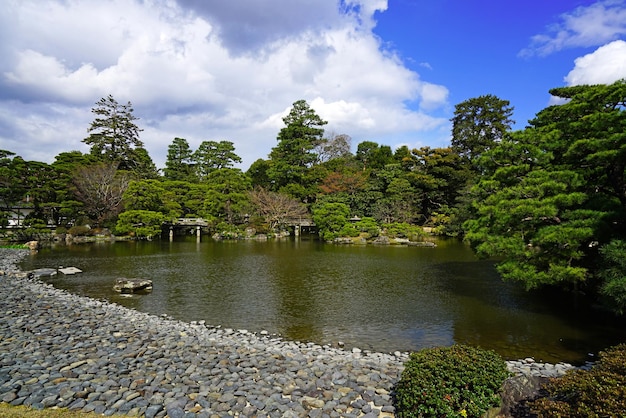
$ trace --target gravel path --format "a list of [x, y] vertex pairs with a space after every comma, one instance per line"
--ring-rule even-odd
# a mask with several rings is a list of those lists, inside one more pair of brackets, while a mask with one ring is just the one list
[[[135, 311], [113, 304], [71, 294], [48, 285], [17, 270], [16, 265], [28, 251], [0, 249], [0, 402], [42, 408], [55, 406], [107, 415], [122, 414], [133, 416], [182, 418], [227, 417], [392, 417], [394, 412], [392, 389], [399, 378], [408, 355], [404, 353], [384, 354], [286, 341], [269, 335], [207, 326], [203, 323], [186, 323]], [[573, 366], [541, 364], [528, 359], [508, 363], [510, 370], [519, 373], [549, 376], [562, 374]]]

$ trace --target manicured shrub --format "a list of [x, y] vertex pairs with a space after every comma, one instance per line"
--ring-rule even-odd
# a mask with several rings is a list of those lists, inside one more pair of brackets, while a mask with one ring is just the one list
[[626, 410], [626, 345], [622, 344], [611, 348], [599, 354], [599, 361], [590, 371], [575, 370], [568, 373], [563, 377], [550, 380], [546, 387], [549, 396], [530, 402], [531, 411], [540, 418], [555, 417], [623, 417]]
[[425, 349], [411, 354], [396, 388], [396, 414], [399, 418], [422, 417], [481, 417], [489, 408], [500, 406], [499, 391], [503, 382], [509, 375], [504, 360], [495, 352], [462, 345], [455, 345], [450, 347]]
[[427, 235], [420, 226], [403, 223], [396, 222], [383, 225], [386, 235], [390, 238], [406, 238], [412, 241], [417, 241]]
[[78, 226], [74, 226], [70, 228], [68, 232], [72, 235], [75, 236], [84, 236], [89, 235], [91, 229], [87, 226], [80, 225]]

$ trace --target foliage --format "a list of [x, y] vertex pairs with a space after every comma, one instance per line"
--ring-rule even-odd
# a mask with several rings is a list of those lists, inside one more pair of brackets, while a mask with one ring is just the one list
[[406, 238], [412, 241], [416, 241], [422, 238], [426, 235], [422, 228], [418, 226], [405, 223], [390, 223], [388, 224], [383, 224], [383, 228], [385, 235], [391, 238]]
[[330, 241], [342, 235], [340, 232], [349, 221], [350, 209], [346, 204], [340, 203], [323, 203], [315, 205], [312, 209], [312, 216], [315, 223], [318, 228], [319, 234], [325, 241]]
[[369, 238], [374, 238], [380, 235], [380, 227], [374, 218], [369, 217], [365, 217], [355, 223], [355, 227], [356, 227], [358, 231], [362, 232], [367, 234]]
[[194, 172], [193, 154], [187, 140], [183, 138], [176, 137], [168, 147], [168, 151], [165, 163], [164, 175], [165, 179], [175, 181], [187, 181], [191, 182], [197, 180], [197, 178]]
[[131, 103], [119, 104], [111, 94], [105, 98], [101, 98], [91, 111], [97, 116], [88, 129], [89, 136], [81, 141], [90, 146], [91, 154], [104, 162], [117, 162], [120, 169], [142, 173], [138, 170], [143, 164], [144, 168], [146, 161], [141, 161], [141, 157], [145, 158], [146, 154], [142, 156], [137, 154], [136, 149], [143, 149], [143, 144], [139, 137], [140, 128], [134, 123], [138, 118], [133, 115], [134, 110]]
[[119, 234], [130, 234], [140, 238], [145, 238], [150, 239], [161, 234], [161, 229], [164, 222], [166, 220], [164, 215], [160, 212], [145, 210], [131, 210], [120, 213], [116, 226], [116, 232]]
[[211, 172], [207, 177], [208, 186], [204, 202], [203, 213], [232, 224], [237, 220], [241, 220], [248, 206], [248, 192], [250, 189], [250, 183], [249, 179], [241, 170], [232, 168], [222, 168]]
[[502, 140], [511, 129], [511, 125], [514, 121], [510, 119], [513, 111], [509, 101], [501, 99], [493, 95], [485, 95], [476, 98], [472, 98], [456, 105], [454, 115], [452, 119], [452, 138], [451, 142], [452, 148], [459, 156], [467, 161], [475, 170], [480, 172], [479, 157], [485, 152], [489, 150]]
[[615, 417], [622, 416], [626, 410], [626, 345], [622, 344], [599, 353], [599, 360], [591, 370], [577, 370], [571, 371], [561, 378], [552, 379], [546, 387], [549, 396], [534, 401], [530, 403], [531, 410], [540, 418], [557, 417]]
[[156, 180], [131, 180], [128, 185], [122, 196], [125, 210], [136, 210], [159, 211], [163, 211], [163, 202], [162, 197], [164, 193], [164, 190], [161, 186], [161, 182]]
[[210, 181], [209, 176], [212, 172], [227, 168], [232, 168], [233, 164], [241, 162], [241, 158], [234, 152], [235, 150], [233, 143], [229, 141], [203, 141], [197, 150], [192, 154], [192, 158], [196, 175], [200, 181]]
[[73, 236], [86, 236], [91, 234], [91, 228], [85, 225], [79, 225], [71, 227], [68, 231], [68, 233]]
[[611, 307], [614, 312], [623, 315], [626, 311], [626, 259], [623, 254], [626, 254], [626, 241], [620, 240], [614, 240], [600, 248], [601, 260], [601, 266], [598, 275], [602, 283], [600, 290], [602, 296], [607, 299], [606, 305]]
[[315, 148], [321, 141], [324, 131], [322, 127], [327, 123], [318, 116], [305, 100], [299, 100], [294, 102], [289, 114], [282, 119], [286, 126], [280, 130], [277, 138], [278, 143], [271, 151], [269, 156], [271, 161], [267, 174], [272, 183], [274, 192], [290, 184], [299, 184], [306, 187], [308, 183], [307, 170], [317, 161], [318, 157], [314, 152]]
[[379, 145], [378, 143], [371, 141], [364, 141], [357, 145], [356, 159], [362, 163], [362, 169], [381, 169], [387, 165], [394, 162], [392, 150], [389, 146], [383, 145]]
[[396, 388], [396, 414], [399, 418], [420, 417], [481, 417], [488, 409], [499, 405], [499, 389], [508, 375], [506, 364], [501, 357], [494, 352], [462, 345], [455, 345], [450, 347], [425, 349], [411, 354]]

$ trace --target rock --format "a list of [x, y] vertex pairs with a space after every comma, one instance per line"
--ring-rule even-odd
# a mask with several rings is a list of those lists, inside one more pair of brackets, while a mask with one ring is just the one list
[[380, 235], [382, 236], [378, 236], [372, 243], [374, 244], [383, 245], [388, 245], [390, 244], [390, 240], [389, 237]]
[[512, 416], [514, 412], [519, 412], [519, 410], [525, 408], [525, 403], [530, 400], [534, 400], [542, 394], [542, 387], [549, 379], [546, 377], [524, 374], [521, 374], [508, 378], [503, 384], [501, 395], [502, 403], [502, 407], [499, 413], [505, 416]]
[[408, 246], [424, 247], [431, 248], [435, 248], [437, 245], [435, 243], [428, 241], [414, 242], [412, 241], [407, 243]]
[[78, 273], [82, 273], [82, 270], [79, 269], [75, 267], [59, 267], [58, 271], [63, 274], [66, 275], [73, 275]]
[[32, 251], [37, 251], [39, 247], [39, 242], [37, 241], [30, 241], [26, 243], [25, 242], [24, 246]]
[[142, 291], [152, 291], [152, 281], [147, 279], [136, 279], [118, 278], [113, 286], [113, 290], [120, 293], [134, 293]]

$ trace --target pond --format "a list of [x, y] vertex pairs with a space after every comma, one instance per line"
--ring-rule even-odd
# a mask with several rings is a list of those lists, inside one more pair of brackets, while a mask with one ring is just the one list
[[[43, 249], [25, 259], [21, 266], [24, 270], [60, 266], [74, 266], [84, 271], [80, 274], [49, 279], [54, 286], [79, 294], [112, 302], [141, 311], [188, 321], [204, 320], [208, 324], [257, 332], [264, 330], [287, 339], [336, 345], [341, 341], [345, 346], [384, 352], [410, 351], [432, 346], [464, 343], [495, 350], [507, 359], [534, 357], [537, 361], [581, 363], [592, 358], [587, 355], [625, 340], [623, 324], [589, 306], [577, 295], [548, 292], [527, 292], [515, 285], [501, 282], [492, 262], [476, 259], [470, 248], [456, 240], [439, 240], [436, 248], [397, 246], [339, 246], [302, 238], [267, 241], [217, 242], [205, 237], [200, 243], [191, 237], [167, 241], [102, 243], [58, 246]], [[149, 294], [126, 296], [115, 293], [111, 287], [117, 277], [153, 279], [155, 289]]]

